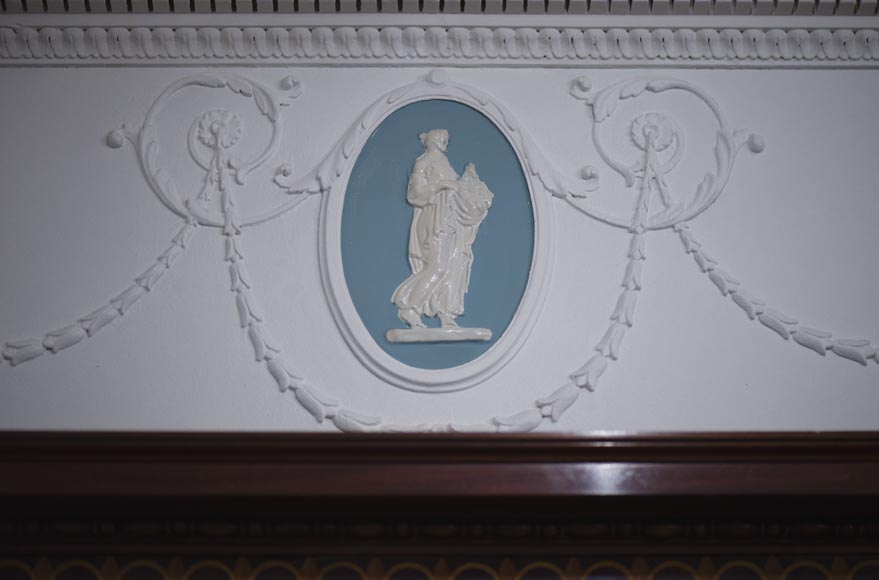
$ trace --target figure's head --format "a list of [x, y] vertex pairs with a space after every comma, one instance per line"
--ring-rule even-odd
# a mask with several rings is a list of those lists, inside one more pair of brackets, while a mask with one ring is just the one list
[[435, 129], [419, 135], [419, 139], [428, 151], [433, 147], [442, 152], [447, 150], [449, 135], [448, 131], [444, 129]]

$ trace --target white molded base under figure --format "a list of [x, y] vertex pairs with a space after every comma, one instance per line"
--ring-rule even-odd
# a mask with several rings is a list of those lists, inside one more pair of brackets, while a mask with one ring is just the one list
[[400, 343], [431, 342], [483, 341], [491, 341], [492, 333], [491, 329], [481, 328], [439, 327], [431, 328], [390, 329], [386, 333], [386, 337], [389, 342]]

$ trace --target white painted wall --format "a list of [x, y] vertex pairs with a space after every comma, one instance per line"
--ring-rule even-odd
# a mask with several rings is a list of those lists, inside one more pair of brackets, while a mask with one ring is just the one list
[[[742, 150], [724, 194], [692, 227], [707, 251], [752, 293], [806, 325], [834, 332], [832, 336], [871, 339], [870, 354], [879, 340], [878, 271], [874, 264], [879, 206], [874, 155], [879, 145], [879, 116], [874, 115], [879, 76], [875, 70], [671, 70], [535, 68], [448, 69], [450, 79], [482, 89], [504, 105], [560, 173], [574, 178], [587, 163], [600, 170], [601, 185], [588, 202], [608, 210], [629, 212], [636, 195], [599, 157], [592, 139], [590, 109], [569, 95], [570, 81], [586, 72], [596, 90], [622, 79], [661, 75], [690, 81], [716, 100], [733, 127], [759, 132], [767, 146], [759, 156]], [[270, 181], [276, 167], [293, 157], [294, 172], [306, 172], [329, 152], [369, 104], [391, 89], [425, 77], [428, 68], [23, 68], [0, 68], [0, 173], [3, 193], [0, 208], [0, 342], [30, 338], [75, 322], [120, 293], [164, 251], [183, 223], [157, 200], [144, 178], [131, 145], [117, 151], [106, 146], [106, 134], [124, 123], [136, 127], [165, 86], [197, 71], [238, 72], [279, 92], [277, 83], [292, 72], [305, 90], [282, 114], [283, 139], [275, 157], [249, 178], [241, 212], [267, 209], [289, 197]], [[841, 430], [879, 429], [879, 365], [873, 356], [866, 367], [830, 353], [822, 357], [752, 320], [702, 274], [671, 231], [649, 233], [646, 264], [633, 327], [595, 392], [584, 391], [557, 423], [542, 421], [541, 430]], [[319, 425], [290, 392], [282, 394], [240, 329], [219, 230], [202, 226], [169, 272], [120, 319], [68, 349], [16, 365], [0, 365], [0, 429], [260, 430], [332, 430], [330, 421]], [[626, 263], [628, 235], [585, 216], [560, 199], [551, 200], [556, 222], [556, 256], [547, 298], [532, 334], [513, 360], [485, 382], [459, 393], [414, 393], [383, 383], [359, 362], [340, 335], [326, 302], [317, 260], [320, 198], [316, 194], [291, 212], [243, 233], [248, 270], [265, 319], [288, 364], [317, 391], [356, 412], [383, 418], [381, 429], [393, 425], [490, 424], [493, 417], [517, 414], [568, 381], [568, 375], [587, 360], [606, 329]], [[229, 92], [193, 88], [167, 104], [158, 123], [164, 139], [159, 157], [185, 190], [198, 190], [201, 176], [185, 148], [186, 133], [194, 118], [209, 108], [236, 108], [257, 147], [269, 136], [252, 104]], [[674, 192], [691, 192], [713, 162], [716, 127], [709, 113], [693, 96], [647, 95], [620, 105], [621, 121], [648, 110], [672, 114], [687, 136], [686, 152], [668, 182]], [[606, 128], [611, 150], [628, 146], [627, 124]]]

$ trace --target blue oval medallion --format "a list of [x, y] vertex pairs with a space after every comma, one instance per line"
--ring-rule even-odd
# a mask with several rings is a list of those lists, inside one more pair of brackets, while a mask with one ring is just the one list
[[[451, 101], [436, 99], [416, 102], [396, 110], [377, 127], [363, 148], [353, 168], [346, 190], [342, 216], [341, 243], [343, 269], [348, 290], [360, 318], [376, 343], [388, 354], [404, 364], [423, 369], [443, 369], [462, 365], [482, 355], [502, 336], [515, 314], [527, 285], [534, 245], [534, 221], [530, 193], [515, 151], [503, 134], [487, 117], [469, 106]], [[399, 318], [391, 297], [403, 281], [412, 276], [410, 238], [414, 209], [407, 201], [407, 190], [415, 161], [425, 152], [426, 146], [418, 137], [437, 129], [448, 130], [448, 146], [445, 154], [453, 172], [462, 177], [471, 162], [479, 179], [495, 195], [472, 244], [472, 261], [469, 265], [469, 285], [463, 300], [464, 312], [456, 319], [461, 328], [482, 328], [491, 330], [491, 339], [486, 341], [393, 343], [386, 339], [387, 330], [408, 328]], [[427, 315], [422, 320], [429, 327], [439, 326], [438, 318]]]

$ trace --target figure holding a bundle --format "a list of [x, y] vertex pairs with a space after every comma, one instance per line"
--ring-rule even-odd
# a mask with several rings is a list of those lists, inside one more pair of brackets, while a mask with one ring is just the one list
[[[473, 258], [472, 245], [492, 203], [494, 195], [479, 178], [472, 162], [467, 165], [463, 175], [459, 177], [445, 156], [450, 135], [443, 129], [436, 129], [420, 135], [425, 151], [415, 162], [408, 182], [407, 201], [414, 209], [409, 241], [408, 254], [412, 274], [398, 286], [392, 297], [400, 319], [410, 326], [408, 330], [393, 329], [386, 334], [392, 342], [410, 342], [464, 340], [489, 340], [492, 332], [488, 329], [460, 328], [455, 319], [464, 312], [464, 297], [468, 289]], [[439, 317], [441, 328], [427, 328], [422, 316]]]

